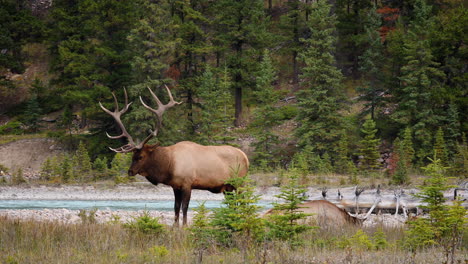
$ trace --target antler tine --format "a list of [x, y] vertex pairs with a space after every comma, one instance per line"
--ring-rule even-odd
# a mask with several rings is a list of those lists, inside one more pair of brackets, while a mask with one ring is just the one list
[[147, 105], [143, 100], [141, 96], [140, 95], [140, 100], [145, 108], [146, 108], [155, 114], [158, 118], [158, 126], [161, 127], [162, 123], [162, 117], [165, 111], [171, 107], [175, 105], [181, 104], [183, 102], [177, 102], [175, 101], [169, 88], [165, 85], [165, 87], [168, 93], [170, 101], [166, 104], [164, 105], [155, 94], [151, 89], [152, 88], [148, 87], [147, 88], [150, 92], [153, 98], [156, 102], [158, 106], [158, 109], [154, 109]]
[[128, 144], [116, 149], [110, 148], [112, 151], [117, 152], [126, 153], [124, 152], [129, 152], [135, 149], [136, 145], [131, 136], [126, 129], [121, 120], [120, 117], [123, 114], [129, 109], [129, 107], [132, 103], [133, 102], [128, 103], [128, 98], [127, 94], [126, 89], [124, 89], [125, 99], [125, 105], [123, 109], [119, 110], [118, 100], [117, 99], [114, 92], [112, 92], [112, 93], [114, 100], [115, 106], [115, 110], [112, 112], [104, 107], [100, 101], [99, 103], [100, 107], [107, 113], [112, 116], [120, 128], [122, 132], [122, 134], [117, 136], [110, 136], [106, 131], [106, 134], [109, 138], [114, 139], [118, 139], [124, 137], [126, 137], [129, 143], [130, 144]]
[[158, 133], [158, 129], [156, 128], [154, 131], [150, 130], [150, 134], [140, 143], [138, 144], [137, 148], [139, 149], [143, 147], [148, 141], [154, 137], [156, 137]]
[[171, 106], [169, 107], [172, 107], [174, 105], [178, 105], [182, 104], [182, 102], [178, 102], [173, 99], [172, 93], [171, 93], [169, 88], [168, 88], [166, 84], [165, 87], [168, 93], [170, 100]]

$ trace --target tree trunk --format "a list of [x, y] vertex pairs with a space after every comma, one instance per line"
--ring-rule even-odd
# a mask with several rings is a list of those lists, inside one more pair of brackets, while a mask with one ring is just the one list
[[[240, 120], [242, 113], [242, 88], [241, 88], [238, 83], [235, 88], [235, 121], [234, 125], [238, 128], [241, 124], [241, 120]], [[237, 76], [236, 79], [238, 79]], [[237, 80], [236, 81], [237, 83]]]
[[298, 53], [297, 51], [293, 51], [293, 84], [295, 84], [299, 83], [299, 71], [297, 59], [298, 55]]

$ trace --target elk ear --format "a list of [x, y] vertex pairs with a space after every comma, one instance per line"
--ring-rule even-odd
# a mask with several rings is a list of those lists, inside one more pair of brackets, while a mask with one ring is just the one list
[[153, 145], [149, 146], [148, 151], [149, 152], [151, 153], [152, 152], [158, 147], [160, 146], [160, 143], [159, 142]]

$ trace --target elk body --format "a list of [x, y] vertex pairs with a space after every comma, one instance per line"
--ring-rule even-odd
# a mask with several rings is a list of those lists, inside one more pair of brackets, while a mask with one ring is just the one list
[[300, 205], [300, 211], [301, 211], [307, 214], [312, 214], [313, 221], [316, 221], [319, 226], [341, 226], [349, 224], [352, 225], [361, 225], [365, 218], [363, 219], [350, 215], [347, 211], [328, 201], [324, 200], [315, 200], [306, 202]]
[[[314, 200], [305, 202], [299, 205], [298, 211], [311, 215], [307, 217], [306, 222], [315, 225], [322, 227], [337, 227], [347, 225], [361, 225], [366, 218], [361, 219], [351, 215], [345, 210], [330, 202], [325, 200]], [[265, 213], [268, 214], [272, 214], [275, 212], [271, 209]]]
[[171, 101], [164, 106], [154, 93], [148, 88], [159, 109], [154, 109], [145, 104], [141, 97], [140, 98], [143, 105], [157, 116], [156, 123], [156, 128], [143, 142], [136, 144], [120, 120], [120, 116], [127, 111], [130, 105], [125, 90], [125, 107], [120, 111], [114, 92], [113, 94], [116, 109], [112, 112], [100, 105], [103, 110], [114, 118], [122, 131], [122, 135], [109, 138], [119, 138], [126, 137], [129, 143], [116, 149], [110, 149], [116, 152], [133, 152], [132, 163], [128, 171], [130, 177], [138, 174], [145, 177], [150, 182], [155, 185], [161, 183], [172, 187], [175, 198], [174, 208], [176, 225], [178, 221], [181, 207], [183, 214], [183, 224], [187, 224], [187, 215], [192, 189], [207, 190], [214, 193], [233, 191], [233, 187], [225, 182], [232, 176], [246, 176], [249, 165], [248, 157], [240, 149], [229, 146], [203, 146], [189, 141], [185, 141], [166, 147], [146, 144], [149, 140], [157, 135], [158, 130], [162, 125], [162, 116], [165, 110], [180, 103], [174, 101], [169, 89], [166, 87]]

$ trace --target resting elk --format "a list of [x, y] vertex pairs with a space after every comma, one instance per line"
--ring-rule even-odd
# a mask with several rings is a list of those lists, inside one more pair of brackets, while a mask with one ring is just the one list
[[155, 185], [161, 183], [172, 187], [175, 198], [174, 210], [175, 214], [175, 224], [178, 224], [180, 209], [182, 207], [184, 226], [187, 222], [187, 215], [192, 189], [208, 190], [214, 193], [233, 191], [234, 187], [225, 183], [234, 173], [242, 177], [246, 175], [249, 165], [248, 157], [240, 149], [230, 146], [203, 146], [189, 141], [185, 141], [166, 147], [147, 144], [149, 140], [157, 136], [158, 131], [162, 126], [162, 116], [166, 110], [181, 103], [174, 100], [169, 88], [165, 86], [170, 100], [168, 104], [163, 104], [148, 86], [148, 90], [159, 108], [154, 109], [147, 105], [140, 96], [140, 100], [144, 107], [156, 115], [155, 129], [140, 143], [135, 142], [125, 128], [120, 118], [129, 108], [128, 97], [125, 89], [125, 107], [120, 111], [117, 99], [114, 93], [115, 110], [112, 112], [107, 109], [99, 102], [101, 108], [107, 113], [112, 116], [122, 131], [122, 135], [116, 136], [107, 135], [111, 139], [127, 138], [128, 144], [111, 150], [122, 153], [133, 152], [132, 162], [128, 172], [129, 177], [139, 174]]
[[[361, 218], [354, 216], [350, 215], [347, 211], [328, 201], [324, 200], [311, 200], [303, 203], [299, 205], [298, 211], [311, 215], [307, 218], [306, 222], [310, 223], [315, 224], [321, 227], [337, 227], [345, 225], [361, 225], [369, 216], [375, 206], [372, 207], [365, 217]], [[276, 213], [271, 209], [266, 212], [267, 215]]]

